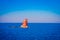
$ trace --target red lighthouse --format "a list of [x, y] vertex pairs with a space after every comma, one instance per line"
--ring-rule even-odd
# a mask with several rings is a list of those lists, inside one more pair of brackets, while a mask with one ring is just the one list
[[24, 19], [21, 26], [23, 28], [27, 28], [28, 26], [27, 27], [28, 20], [26, 19]]

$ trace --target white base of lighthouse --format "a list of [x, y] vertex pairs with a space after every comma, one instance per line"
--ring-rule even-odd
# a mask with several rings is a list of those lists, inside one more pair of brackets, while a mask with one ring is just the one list
[[25, 26], [21, 25], [21, 28], [28, 28], [28, 26]]

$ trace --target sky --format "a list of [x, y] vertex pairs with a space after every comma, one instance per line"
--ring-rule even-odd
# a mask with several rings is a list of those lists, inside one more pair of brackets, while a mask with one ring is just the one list
[[19, 23], [22, 22], [22, 19], [23, 21], [26, 17], [28, 20], [28, 22], [33, 22], [46, 23], [60, 23], [60, 0], [0, 0], [0, 22], [3, 23], [10, 22], [8, 23], [12, 22], [15, 23], [15, 22]]

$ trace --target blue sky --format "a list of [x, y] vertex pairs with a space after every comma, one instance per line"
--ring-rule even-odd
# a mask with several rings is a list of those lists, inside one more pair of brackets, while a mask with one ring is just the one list
[[[25, 15], [27, 11], [29, 13], [26, 16], [29, 18], [31, 16], [30, 14], [32, 13], [32, 15], [33, 17], [32, 17], [32, 20], [35, 17], [34, 14], [37, 15], [39, 14], [39, 16], [41, 11], [44, 11], [42, 12], [43, 13], [43, 16], [46, 12], [49, 12], [47, 14], [50, 15], [51, 18], [53, 18], [53, 17], [51, 17], [52, 14], [56, 19], [58, 18], [58, 20], [60, 20], [59, 17], [60, 16], [60, 0], [0, 0], [0, 9], [1, 11], [0, 11], [0, 15], [1, 17], [0, 18], [1, 18], [1, 22], [4, 19], [4, 17], [7, 17], [8, 16], [9, 18], [11, 17], [9, 15], [15, 16], [11, 14], [17, 14], [18, 13], [18, 15], [15, 15], [16, 16], [20, 15], [19, 17], [21, 17], [22, 18], [23, 17], [24, 18], [25, 16], [24, 17], [23, 16], [21, 16], [22, 14], [21, 12], [25, 12], [25, 13], [23, 13], [23, 15]], [[56, 16], [58, 15], [58, 17], [55, 17]], [[8, 19], [8, 18], [5, 18], [5, 19]], [[44, 14], [43, 12], [45, 12]], [[15, 13], [15, 12], [17, 12]], [[37, 12], [35, 13], [35, 12]], [[40, 21], [40, 20], [38, 19]], [[19, 12], [19, 13], [18, 13]], [[31, 12], [31, 13], [30, 12]], [[32, 13], [33, 12], [33, 13]], [[38, 14], [37, 14], [38, 13]], [[27, 16], [28, 15], [28, 16]], [[45, 15], [46, 16], [46, 15]], [[43, 18], [43, 17], [42, 17]], [[18, 18], [19, 19], [19, 18]], [[34, 20], [35, 20], [35, 19]], [[37, 20], [36, 20], [37, 21]], [[50, 20], [49, 21], [50, 21]], [[56, 20], [55, 20], [56, 21]], [[19, 21], [18, 22], [19, 22]]]

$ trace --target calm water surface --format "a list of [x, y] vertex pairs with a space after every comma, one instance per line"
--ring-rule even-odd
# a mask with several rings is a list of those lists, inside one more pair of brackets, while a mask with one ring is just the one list
[[0, 40], [60, 40], [60, 23], [30, 23], [28, 24], [28, 28], [23, 28], [19, 27], [21, 26], [21, 23], [0, 23]]

